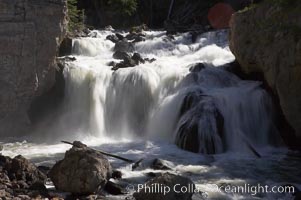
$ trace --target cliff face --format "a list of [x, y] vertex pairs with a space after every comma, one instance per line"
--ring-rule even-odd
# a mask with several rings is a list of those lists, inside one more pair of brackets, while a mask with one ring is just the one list
[[239, 12], [233, 15], [231, 21], [230, 47], [241, 66], [243, 71], [247, 73], [258, 72], [263, 74], [265, 79], [268, 84], [279, 98], [281, 108], [286, 119], [292, 127], [300, 141], [301, 139], [301, 49], [301, 1], [295, 0], [288, 0], [278, 1], [266, 0], [266, 1], [244, 11]]
[[65, 33], [66, 17], [66, 0], [0, 0], [0, 128], [0, 136], [9, 135], [18, 133], [23, 134], [27, 131], [31, 123], [28, 117], [27, 111], [32, 100], [37, 96], [41, 95], [53, 86], [55, 79], [55, 59], [57, 47]]

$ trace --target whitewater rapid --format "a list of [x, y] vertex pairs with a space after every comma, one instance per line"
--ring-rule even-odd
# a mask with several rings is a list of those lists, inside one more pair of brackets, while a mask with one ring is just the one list
[[[267, 92], [261, 88], [261, 83], [254, 81], [244, 81], [226, 70], [222, 65], [229, 63], [235, 59], [228, 46], [227, 30], [201, 34], [194, 43], [189, 33], [183, 33], [171, 37], [164, 31], [146, 31], [146, 40], [135, 44], [135, 50], [144, 58], [157, 59], [151, 63], [147, 62], [134, 67], [119, 69], [114, 72], [108, 64], [112, 61], [119, 61], [112, 58], [114, 43], [106, 39], [107, 35], [114, 34], [110, 31], [92, 31], [89, 37], [73, 39], [72, 55], [76, 60], [66, 62], [64, 67], [65, 85], [65, 97], [59, 116], [51, 126], [38, 131], [34, 136], [8, 140], [4, 144], [3, 154], [11, 156], [21, 154], [40, 165], [53, 165], [70, 146], [56, 143], [61, 140], [80, 140], [90, 146], [136, 160], [144, 158], [143, 166], [136, 171], [132, 171], [130, 166], [118, 160], [110, 159], [113, 166], [123, 172], [124, 176], [121, 185], [142, 183], [147, 179], [146, 173], [154, 171], [148, 167], [154, 158], [161, 158], [169, 161], [173, 167], [173, 172], [187, 176], [206, 190], [206, 184], [226, 184], [258, 183], [271, 185], [278, 184], [292, 184], [299, 185], [301, 181], [299, 170], [301, 162], [294, 152], [290, 152], [283, 146], [274, 123], [275, 118], [273, 104]], [[210, 199], [251, 199], [250, 194], [209, 193]], [[259, 199], [291, 199], [290, 195], [286, 196], [277, 194], [263, 194], [255, 197]], [[192, 138], [198, 144], [195, 153], [182, 150]], [[247, 145], [252, 145], [262, 155], [261, 159], [256, 158]], [[188, 109], [182, 112], [187, 96], [191, 96]], [[192, 70], [193, 64], [203, 63], [205, 68]], [[191, 136], [189, 132], [197, 127], [196, 135]], [[218, 127], [219, 120], [223, 122], [222, 131]], [[223, 116], [221, 120], [217, 116]]]

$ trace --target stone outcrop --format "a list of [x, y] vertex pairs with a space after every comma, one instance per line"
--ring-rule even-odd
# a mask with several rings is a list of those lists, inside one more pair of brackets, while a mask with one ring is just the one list
[[240, 64], [243, 71], [247, 73], [259, 73], [263, 74], [265, 80], [279, 99], [280, 105], [284, 116], [295, 132], [301, 142], [301, 51], [301, 16], [300, 12], [301, 6], [301, 2], [296, 0], [291, 1], [266, 1], [239, 12], [233, 15], [231, 20], [230, 47], [237, 60]]
[[0, 93], [0, 135], [9, 135], [17, 133], [22, 134], [28, 130], [31, 122], [28, 117], [27, 111], [32, 100], [50, 89], [53, 85], [55, 81], [55, 58], [58, 44], [60, 43], [65, 34], [66, 16], [66, 0], [1, 0], [0, 3]]
[[66, 152], [64, 159], [56, 163], [53, 167], [49, 173], [49, 175], [55, 186], [59, 191], [69, 192], [73, 194], [92, 194], [95, 192], [97, 192], [105, 186], [107, 182], [110, 178], [112, 174], [112, 169], [110, 164], [108, 160], [101, 154], [84, 146], [80, 148], [74, 146]]

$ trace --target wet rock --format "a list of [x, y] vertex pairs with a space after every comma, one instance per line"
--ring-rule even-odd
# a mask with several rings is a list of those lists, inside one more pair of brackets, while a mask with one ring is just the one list
[[131, 58], [130, 57], [130, 55], [128, 53], [119, 51], [117, 51], [113, 54], [113, 58], [115, 59], [119, 59], [123, 60]]
[[115, 195], [119, 195], [126, 194], [127, 192], [123, 187], [111, 181], [108, 181], [106, 185], [105, 186], [105, 190], [110, 194]]
[[120, 68], [124, 68], [133, 67], [138, 64], [132, 59], [130, 58], [125, 58], [124, 61], [121, 62], [116, 64], [112, 69], [113, 70], [118, 70]]
[[134, 53], [132, 57], [130, 58], [135, 61], [136, 65], [140, 64], [141, 63], [145, 63], [145, 61], [139, 53]]
[[72, 51], [72, 38], [68, 37], [67, 37], [65, 38], [64, 38], [59, 47], [59, 56], [64, 56], [71, 55]]
[[198, 64], [194, 64], [190, 66], [189, 71], [192, 72], [199, 72], [206, 67], [205, 66], [203, 63], [196, 63]]
[[39, 166], [37, 167], [43, 174], [48, 175], [49, 172], [51, 168], [46, 166]]
[[135, 49], [133, 44], [131, 42], [125, 41], [118, 41], [115, 45], [114, 49], [115, 53], [116, 51], [127, 52], [134, 52]]
[[141, 33], [128, 33], [130, 34], [126, 35], [126, 39], [130, 40], [135, 43], [138, 42], [145, 41], [145, 35]]
[[115, 35], [109, 35], [105, 38], [108, 40], [112, 41], [113, 43], [117, 43], [119, 40], [117, 36]]
[[223, 152], [223, 143], [222, 139], [223, 137], [224, 121], [223, 117], [220, 113], [213, 101], [212, 97], [207, 96], [203, 95], [201, 91], [196, 91], [188, 93], [185, 97], [181, 107], [179, 119], [177, 127], [176, 144], [182, 149], [197, 153], [212, 154], [219, 153]]
[[114, 170], [112, 173], [112, 178], [115, 179], [121, 179], [122, 177], [122, 172], [117, 170]]
[[47, 191], [47, 189], [43, 182], [40, 182], [38, 181], [34, 183], [29, 187], [29, 190], [36, 190], [41, 192], [42, 193], [48, 192]]
[[[168, 173], [166, 173], [158, 177], [152, 179], [145, 184], [146, 186], [151, 187], [155, 185], [157, 185], [166, 186], [170, 188], [170, 191], [164, 195], [163, 192], [147, 192], [147, 190], [142, 189], [134, 193], [133, 195], [136, 200], [186, 200], [190, 200], [193, 194], [193, 191], [195, 187], [194, 183], [189, 179], [181, 176], [175, 175]], [[181, 187], [185, 187], [190, 188], [191, 191], [184, 193], [180, 192], [178, 193], [175, 191], [180, 190]]]
[[119, 40], [123, 40], [124, 38], [124, 36], [122, 34], [118, 33], [115, 34], [115, 35], [118, 39]]
[[111, 66], [114, 68], [115, 67], [117, 63], [114, 61], [112, 61], [110, 62], [106, 65]]
[[157, 177], [162, 175], [162, 173], [161, 173], [150, 172], [146, 173], [146, 177], [147, 176], [152, 178]]
[[155, 61], [157, 60], [154, 58], [148, 59], [150, 58], [148, 58], [143, 59], [147, 62], [151, 63]]
[[59, 190], [72, 193], [73, 194], [91, 194], [103, 188], [111, 176], [112, 171], [111, 166], [108, 160], [101, 154], [95, 151], [89, 149], [84, 146], [81, 149], [74, 146], [66, 152], [64, 159], [55, 164], [51, 170], [49, 175], [55, 186]]
[[169, 162], [161, 159], [155, 159], [152, 164], [152, 168], [158, 170], [171, 170], [171, 167], [169, 163], [167, 163]]

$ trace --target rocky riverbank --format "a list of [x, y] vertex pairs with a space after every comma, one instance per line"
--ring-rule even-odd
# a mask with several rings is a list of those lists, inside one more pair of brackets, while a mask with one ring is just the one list
[[[0, 155], [0, 197], [3, 199], [18, 199], [22, 200], [33, 199], [96, 199], [115, 199], [113, 195], [117, 195], [116, 199], [124, 198], [129, 199], [161, 199], [163, 194], [163, 190], [154, 193], [146, 192], [143, 188], [134, 193], [135, 187], [126, 187], [117, 183], [122, 177], [122, 172], [114, 170], [106, 157], [98, 151], [90, 148], [80, 142], [75, 141], [72, 148], [67, 151], [63, 159], [59, 161], [51, 168], [43, 166], [38, 167], [20, 155], [12, 158], [6, 156]], [[150, 167], [154, 169], [154, 172], [148, 174], [148, 180], [143, 187], [152, 187], [155, 183], [161, 186], [167, 186], [171, 188], [175, 185], [190, 187], [193, 191], [195, 187], [193, 182], [187, 178], [177, 175], [169, 173], [160, 173], [166, 170], [172, 171], [169, 165], [163, 160], [156, 158]], [[182, 193], [179, 194], [171, 191], [166, 195], [164, 195], [164, 199], [169, 200], [180, 199], [190, 200], [194, 192]], [[54, 183], [55, 188], [46, 188], [45, 183]], [[160, 170], [161, 172], [156, 174], [155, 170]], [[133, 170], [140, 166], [136, 163], [137, 166]]]

